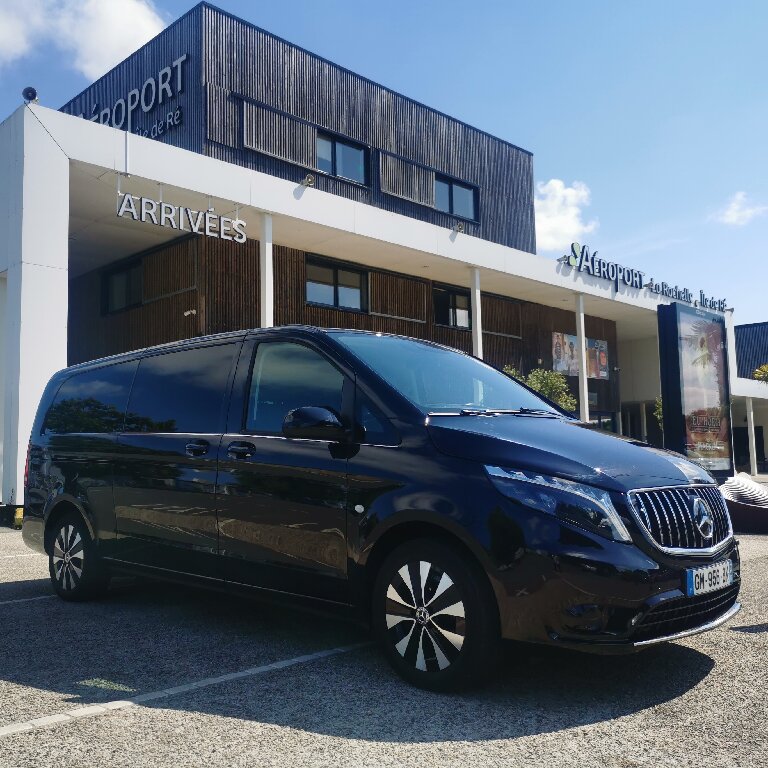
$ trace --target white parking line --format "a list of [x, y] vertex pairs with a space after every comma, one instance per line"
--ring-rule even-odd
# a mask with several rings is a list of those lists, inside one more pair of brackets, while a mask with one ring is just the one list
[[30, 557], [46, 557], [47, 555], [40, 553], [23, 553], [25, 554], [7, 555], [0, 555], [0, 559], [8, 559]]
[[39, 729], [50, 725], [75, 721], [82, 718], [102, 715], [117, 710], [133, 707], [147, 702], [159, 700], [211, 686], [262, 674], [352, 651], [367, 647], [371, 643], [360, 643], [352, 645], [334, 648], [218, 676], [206, 678], [179, 686], [139, 695], [129, 699], [112, 701], [102, 704], [85, 706], [52, 715], [37, 718], [0, 727], [0, 737]]
[[4, 601], [0, 601], [0, 606], [5, 605], [41, 600], [57, 597], [57, 595], [43, 595], [45, 596], [40, 596], [8, 600]]

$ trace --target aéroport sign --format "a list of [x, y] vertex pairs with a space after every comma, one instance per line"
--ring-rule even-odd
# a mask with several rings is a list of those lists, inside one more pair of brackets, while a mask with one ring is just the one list
[[182, 107], [176, 105], [166, 106], [167, 111], [149, 127], [138, 125], [135, 118], [152, 111], [156, 106], [167, 105], [184, 90], [184, 64], [189, 60], [189, 55], [185, 53], [146, 79], [142, 85], [131, 89], [111, 105], [102, 106], [97, 102], [78, 116], [96, 122], [132, 132], [145, 137], [157, 138], [180, 124], [183, 119]]
[[145, 197], [135, 197], [129, 193], [122, 193], [122, 199], [118, 207], [117, 216], [121, 218], [129, 217], [134, 220], [174, 229], [240, 243], [246, 242], [246, 222], [239, 218], [234, 218], [217, 215], [212, 209], [203, 211], [175, 205]]
[[698, 307], [716, 310], [722, 312], [726, 311], [726, 300], [708, 296], [701, 290], [697, 299], [694, 295], [689, 289], [650, 279], [646, 280], [644, 272], [615, 263], [598, 257], [598, 252], [591, 253], [588, 246], [573, 242], [569, 253], [562, 256], [558, 261], [574, 269], [579, 273], [584, 272], [592, 276], [612, 282], [618, 292], [621, 286], [640, 290], [645, 289], [655, 295], [661, 296]]

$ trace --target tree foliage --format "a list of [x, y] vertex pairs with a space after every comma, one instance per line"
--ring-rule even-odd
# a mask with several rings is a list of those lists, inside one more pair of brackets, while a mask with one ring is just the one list
[[512, 366], [506, 365], [503, 370], [506, 374], [522, 382], [534, 390], [555, 403], [565, 410], [573, 412], [577, 407], [577, 400], [569, 390], [566, 376], [560, 372], [543, 369], [534, 369], [525, 377]]
[[661, 396], [655, 398], [655, 405], [653, 413], [655, 417], [660, 429], [663, 433], [663, 404]]
[[753, 374], [753, 378], [759, 381], [763, 382], [768, 383], [768, 363], [762, 365], [755, 370]]

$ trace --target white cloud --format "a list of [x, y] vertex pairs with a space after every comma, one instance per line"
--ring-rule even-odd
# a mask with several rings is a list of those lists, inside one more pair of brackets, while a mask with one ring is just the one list
[[750, 205], [747, 200], [746, 192], [740, 191], [735, 193], [726, 206], [714, 215], [714, 219], [719, 222], [727, 225], [736, 226], [743, 226], [747, 224], [755, 218], [765, 215], [768, 211], [768, 205]]
[[599, 220], [593, 219], [586, 222], [582, 219], [583, 208], [591, 204], [591, 195], [588, 186], [582, 182], [576, 181], [569, 188], [561, 179], [552, 179], [546, 182], [537, 182], [534, 200], [535, 207], [537, 251], [553, 251], [565, 249], [573, 242], [581, 241], [583, 235], [596, 231]]
[[98, 78], [161, 31], [166, 25], [150, 0], [2, 0], [0, 7], [0, 65], [9, 63], [23, 57], [37, 48], [52, 47], [67, 55], [68, 64], [90, 79]]

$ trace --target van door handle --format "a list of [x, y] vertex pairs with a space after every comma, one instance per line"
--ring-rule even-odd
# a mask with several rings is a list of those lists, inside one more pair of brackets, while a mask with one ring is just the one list
[[195, 440], [186, 444], [185, 451], [187, 455], [191, 457], [202, 456], [208, 453], [210, 443], [205, 440]]
[[252, 457], [257, 451], [256, 446], [252, 443], [244, 441], [237, 441], [230, 444], [227, 448], [227, 454], [229, 458], [244, 459]]

